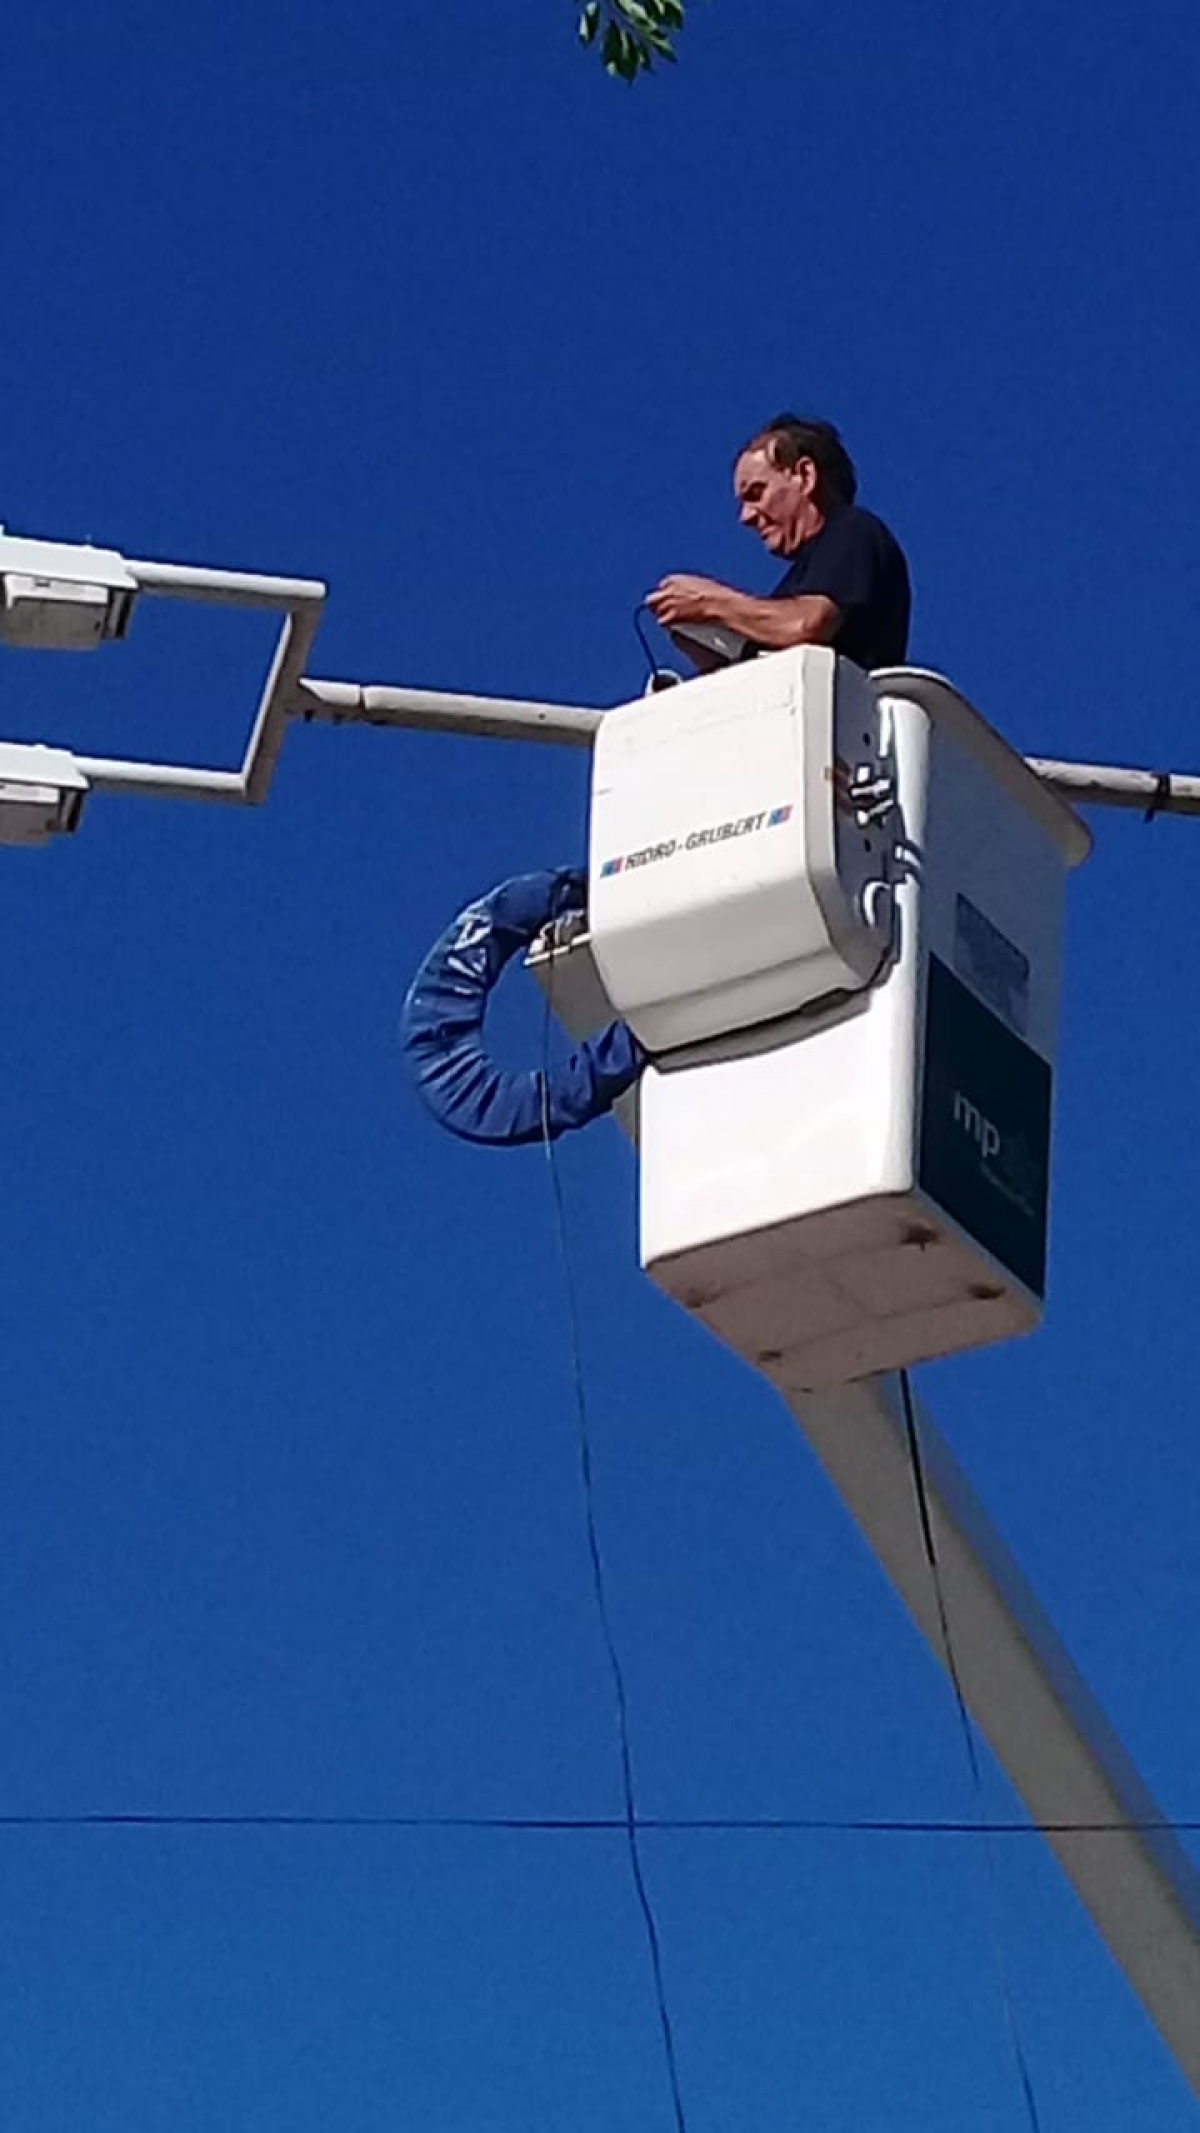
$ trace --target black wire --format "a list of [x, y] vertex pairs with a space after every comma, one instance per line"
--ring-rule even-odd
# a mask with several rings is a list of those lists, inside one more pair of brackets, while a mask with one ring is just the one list
[[947, 1668], [951, 1681], [979, 1811], [978, 1827], [984, 1838], [984, 1856], [992, 1924], [992, 1948], [1011, 2045], [1032, 2132], [1041, 2133], [1041, 2122], [998, 1932], [998, 1894], [988, 1832], [984, 1820], [984, 1789], [974, 1730], [966, 1704], [955, 1653], [936, 1548], [914, 1404], [907, 1370], [900, 1373], [904, 1418], [920, 1524], [934, 1592]]
[[652, 647], [647, 637], [641, 618], [644, 613], [650, 612], [647, 602], [643, 601], [634, 608], [632, 619], [634, 629], [648, 666], [650, 681], [654, 680], [660, 670]]
[[688, 2133], [679, 2077], [674, 2034], [666, 1995], [660, 1937], [643, 1870], [639, 1841], [625, 1681], [612, 1625], [597, 1522], [588, 1410], [582, 1363], [579, 1311], [570, 1253], [564, 1200], [548, 1114], [548, 1047], [553, 988], [554, 940], [551, 934], [543, 1038], [543, 1069], [541, 1079], [543, 1139], [551, 1185], [567, 1312], [586, 1531], [597, 1615], [608, 1659], [615, 1700], [626, 1835], [631, 1873], [648, 1944], [658, 2018], [677, 2133]]
[[[497, 1833], [610, 1834], [629, 1830], [629, 1816], [556, 1816], [348, 1814], [253, 1812], [216, 1813], [99, 1811], [76, 1813], [34, 1813], [0, 1812], [0, 1829], [27, 1830], [140, 1829], [226, 1829]], [[1200, 1820], [1095, 1822], [963, 1821], [942, 1818], [792, 1817], [682, 1817], [634, 1815], [634, 1830], [682, 1834], [727, 1833], [884, 1835], [1029, 1838], [1064, 1834], [1106, 1836], [1167, 1831], [1189, 1833], [1200, 1832]]]
[[663, 667], [657, 659], [647, 636], [641, 619], [643, 614], [652, 613], [647, 601], [642, 601], [633, 611], [633, 626], [648, 666], [648, 679], [652, 692], [678, 683], [681, 677], [671, 669]]

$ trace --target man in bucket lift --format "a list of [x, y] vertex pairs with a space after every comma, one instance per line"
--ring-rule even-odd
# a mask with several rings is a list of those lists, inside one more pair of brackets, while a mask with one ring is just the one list
[[906, 655], [911, 596], [906, 560], [894, 536], [879, 518], [855, 505], [858, 477], [835, 426], [785, 413], [765, 425], [737, 454], [733, 476], [740, 519], [773, 554], [787, 560], [788, 570], [770, 595], [758, 598], [706, 577], [675, 573], [664, 578], [647, 599], [654, 616], [701, 671], [710, 671], [735, 659], [809, 643], [827, 644], [865, 669], [902, 664]]

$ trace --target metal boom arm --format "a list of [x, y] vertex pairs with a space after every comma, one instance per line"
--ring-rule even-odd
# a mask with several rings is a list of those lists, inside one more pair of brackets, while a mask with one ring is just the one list
[[[968, 1709], [1186, 2078], [1200, 2096], [1200, 1877], [1053, 1629], [931, 1420], [915, 1412], [938, 1566], [958, 1679]], [[898, 1377], [874, 1377], [830, 1391], [804, 1392], [749, 1353], [742, 1359], [772, 1383], [941, 1665], [949, 1666], [932, 1568], [927, 1560]], [[535, 954], [530, 965], [571, 1038], [587, 1036], [610, 1014], [585, 935], [550, 954]], [[636, 1136], [635, 1096], [617, 1106], [621, 1122]]]
[[[918, 1424], [935, 1544], [956, 1670], [966, 1703], [1048, 1845], [1194, 2090], [1200, 2096], [1200, 1877], [983, 1511], [941, 1436], [923, 1415]], [[779, 1387], [800, 1429], [939, 1660], [948, 1663], [932, 1572], [924, 1548], [898, 1382], [889, 1376], [816, 1396]]]

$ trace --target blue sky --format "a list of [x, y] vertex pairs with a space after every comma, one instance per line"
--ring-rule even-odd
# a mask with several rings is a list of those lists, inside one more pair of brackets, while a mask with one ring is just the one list
[[[728, 507], [730, 450], [781, 402], [833, 413], [914, 564], [914, 657], [945, 670], [1018, 745], [1038, 753], [1194, 767], [1198, 30], [1183, 6], [838, 7], [718, 0], [688, 27], [680, 69], [624, 91], [574, 48], [570, 7], [161, 6], [65, 3], [6, 23], [0, 90], [6, 202], [0, 515], [14, 528], [176, 559], [329, 577], [316, 673], [611, 704], [641, 686], [629, 609], [664, 569], [707, 569], [757, 589], [770, 574]], [[261, 815], [97, 797], [76, 840], [44, 853], [5, 852], [6, 1274], [0, 1304], [0, 1813], [608, 1814], [620, 1806], [616, 1742], [585, 1557], [561, 1277], [544, 1159], [476, 1152], [438, 1136], [401, 1081], [394, 1034], [401, 991], [429, 940], [470, 892], [583, 851], [587, 763], [569, 753], [316, 727], [293, 733]], [[7, 2133], [647, 2133], [672, 2126], [643, 1941], [619, 1837], [0, 1828], [0, 2112]], [[1194, 827], [1117, 817], [1071, 890], [1048, 1321], [1032, 1342], [921, 1372], [921, 1392], [1166, 1809], [1200, 1817], [1195, 1451]], [[632, 1156], [608, 1124], [563, 1151], [604, 1537], [643, 1811], [660, 1815], [970, 1816], [974, 1801], [947, 1686], [770, 1393], [648, 1288], [636, 1270]], [[1020, 2129], [978, 1845], [949, 1838], [745, 1834], [646, 1838], [691, 2133]], [[1190, 2128], [1195, 2104], [1037, 1840], [997, 1840], [998, 1930], [1047, 2129]], [[0, 661], [2, 733], [106, 751], [236, 759], [266, 648], [255, 621], [144, 609], [128, 646], [88, 661]], [[530, 1048], [537, 1006], [507, 1003], [504, 1041]], [[989, 1811], [1015, 1805], [989, 1765]]]

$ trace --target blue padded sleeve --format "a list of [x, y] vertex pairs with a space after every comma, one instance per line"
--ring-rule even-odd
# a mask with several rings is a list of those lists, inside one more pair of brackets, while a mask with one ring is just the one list
[[614, 1023], [587, 1040], [567, 1058], [541, 1069], [515, 1070], [500, 1067], [488, 1056], [483, 1031], [488, 998], [507, 963], [554, 919], [585, 907], [586, 883], [583, 874], [562, 868], [514, 877], [463, 909], [427, 954], [406, 997], [402, 1021], [402, 1048], [419, 1094], [438, 1121], [456, 1135], [477, 1142], [519, 1146], [584, 1126], [603, 1114], [638, 1078], [647, 1057], [626, 1024]]

